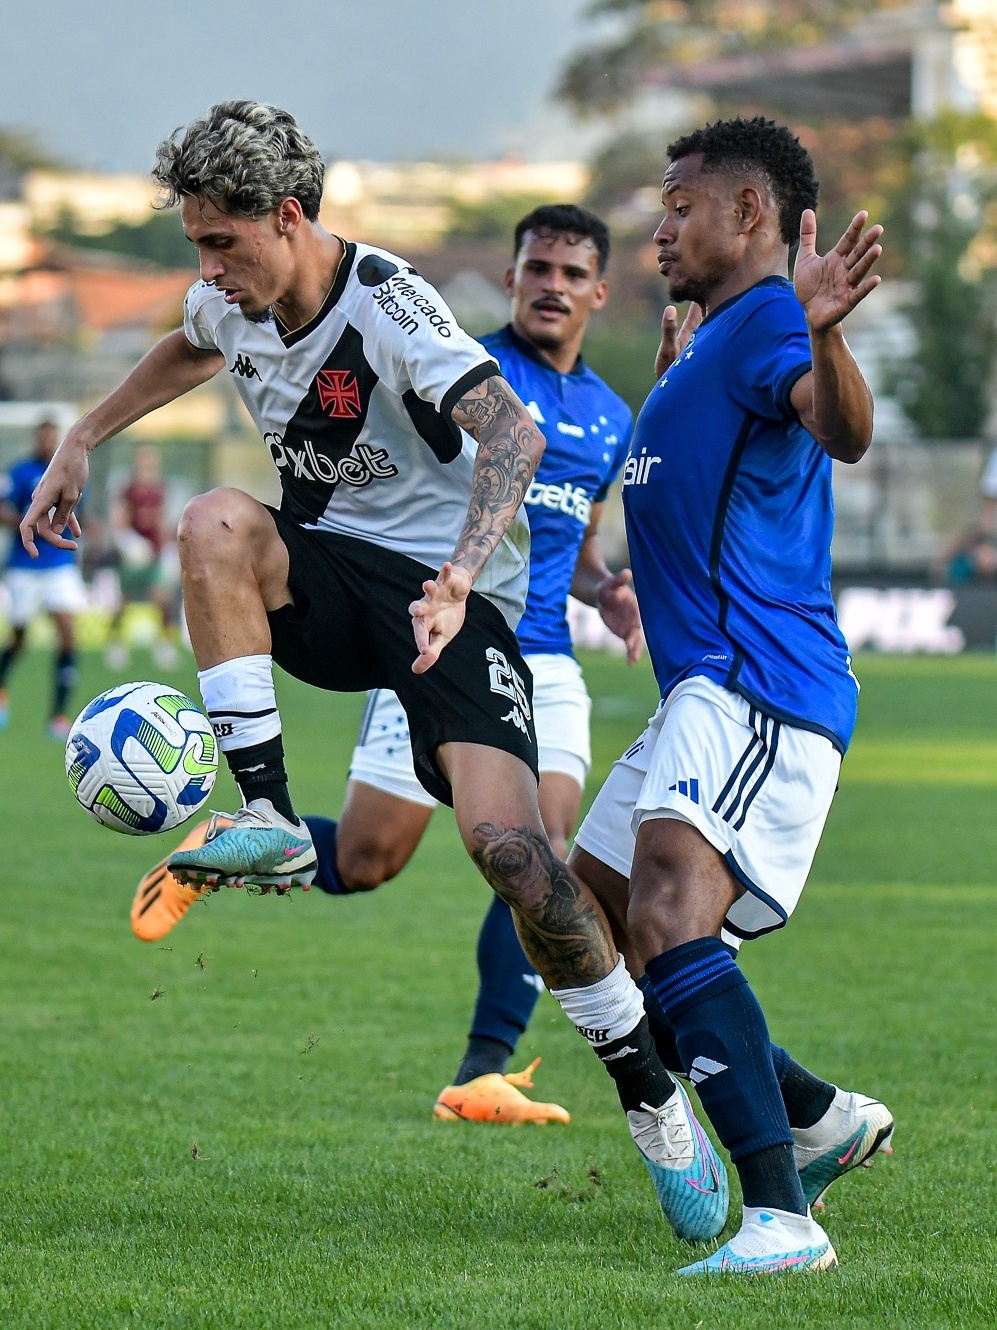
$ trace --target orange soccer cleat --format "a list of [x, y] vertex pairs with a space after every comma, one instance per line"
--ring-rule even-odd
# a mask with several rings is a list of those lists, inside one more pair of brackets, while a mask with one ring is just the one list
[[[144, 874], [137, 888], [131, 910], [131, 929], [139, 939], [150, 942], [160, 940], [181, 920], [191, 905], [211, 891], [212, 887], [199, 888], [182, 885], [167, 869], [167, 855]], [[208, 821], [202, 822], [193, 828], [174, 851], [199, 848], [220, 831], [231, 825], [232, 819], [223, 814], [216, 814]]]
[[558, 1104], [531, 1101], [516, 1087], [533, 1088], [532, 1074], [541, 1061], [539, 1057], [522, 1072], [505, 1074], [491, 1073], [480, 1076], [460, 1086], [447, 1086], [440, 1094], [433, 1108], [433, 1118], [442, 1121], [463, 1121], [545, 1125], [550, 1122], [570, 1123], [570, 1114]]

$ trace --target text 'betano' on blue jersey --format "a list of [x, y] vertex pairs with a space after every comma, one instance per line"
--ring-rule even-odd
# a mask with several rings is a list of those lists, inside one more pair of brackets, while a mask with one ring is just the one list
[[503, 375], [528, 409], [546, 439], [546, 447], [524, 502], [531, 531], [530, 576], [526, 607], [516, 633], [525, 654], [573, 654], [565, 610], [580, 549], [590, 519], [592, 504], [604, 502], [610, 485], [623, 464], [631, 434], [632, 418], [628, 406], [580, 358], [569, 373], [561, 374], [544, 355], [510, 326], [481, 339], [482, 346], [499, 362]]
[[788, 280], [771, 276], [714, 309], [648, 397], [638, 417], [624, 476], [624, 503], [632, 565], [644, 629], [662, 698], [682, 679], [705, 674], [779, 720], [826, 735], [843, 753], [854, 731], [858, 689], [830, 594], [830, 548], [834, 517], [830, 458], [802, 427], [789, 401], [792, 387], [812, 365], [804, 312]]

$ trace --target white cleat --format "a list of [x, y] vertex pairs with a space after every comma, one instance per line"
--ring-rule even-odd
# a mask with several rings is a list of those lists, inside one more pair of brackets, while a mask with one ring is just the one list
[[892, 1154], [893, 1117], [883, 1103], [863, 1095], [836, 1089], [834, 1100], [824, 1116], [812, 1128], [792, 1130], [797, 1168], [807, 1203], [815, 1209], [823, 1209], [823, 1198], [829, 1187], [844, 1174], [861, 1165], [871, 1167], [875, 1153]]
[[712, 1275], [773, 1275], [834, 1270], [837, 1265], [837, 1257], [826, 1234], [808, 1213], [804, 1216], [783, 1211], [744, 1207], [742, 1225], [737, 1234], [710, 1256], [678, 1270], [678, 1274], [685, 1276]]

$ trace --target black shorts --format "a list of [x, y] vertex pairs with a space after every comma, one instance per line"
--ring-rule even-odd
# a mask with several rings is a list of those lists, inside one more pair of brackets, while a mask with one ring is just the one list
[[452, 790], [435, 757], [438, 746], [450, 742], [474, 743], [499, 749], [521, 758], [538, 779], [538, 757], [532, 710], [533, 681], [514, 634], [496, 606], [473, 590], [467, 599], [464, 625], [426, 674], [413, 674], [411, 667], [417, 656], [409, 604], [423, 595], [422, 584], [439, 570], [369, 542], [341, 534], [304, 529], [285, 515], [269, 508], [289, 555], [289, 581], [294, 603], [269, 614], [273, 660], [292, 676], [323, 690], [350, 692], [386, 687], [396, 692], [408, 717], [415, 771], [420, 782], [435, 799], [452, 806]]

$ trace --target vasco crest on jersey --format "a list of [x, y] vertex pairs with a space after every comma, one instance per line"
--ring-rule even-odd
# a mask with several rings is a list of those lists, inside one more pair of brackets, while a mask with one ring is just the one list
[[282, 436], [272, 433], [265, 438], [280, 474], [286, 509], [299, 520], [315, 520], [325, 509], [337, 485], [344, 484], [357, 489], [398, 474], [385, 449], [359, 441], [365, 425], [371, 394], [379, 378], [364, 356], [361, 336], [349, 325], [314, 378], [307, 393], [291, 417]]

